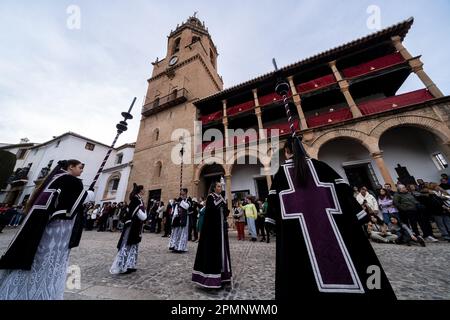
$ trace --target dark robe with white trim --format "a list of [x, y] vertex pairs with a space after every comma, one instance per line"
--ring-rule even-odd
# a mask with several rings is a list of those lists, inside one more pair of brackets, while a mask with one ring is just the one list
[[130, 229], [126, 245], [132, 245], [140, 243], [142, 238], [142, 233], [144, 221], [140, 220], [138, 217], [138, 211], [141, 210], [145, 213], [145, 208], [144, 203], [142, 199], [139, 195], [135, 195], [131, 200], [128, 207], [128, 211], [125, 217], [125, 221], [123, 229], [117, 247], [120, 250], [124, 236], [128, 228]]
[[266, 223], [276, 224], [276, 299], [280, 301], [297, 301], [301, 298], [322, 299], [345, 299], [372, 298], [395, 299], [395, 295], [378, 259], [362, 228], [362, 223], [367, 217], [365, 213], [355, 199], [351, 189], [333, 169], [323, 162], [308, 158], [309, 175], [305, 186], [300, 186], [295, 178], [293, 160], [288, 160], [280, 168], [275, 176], [269, 193]]
[[221, 195], [211, 193], [207, 198], [204, 219], [199, 241], [192, 278], [192, 281], [204, 287], [213, 288], [220, 288], [224, 282], [230, 282], [232, 276], [228, 235], [226, 220], [227, 206], [225, 201]]
[[21, 227], [5, 253], [0, 259], [0, 269], [17, 269], [30, 270], [38, 247], [46, 227], [50, 222], [58, 219], [63, 220], [75, 220], [71, 233], [68, 250], [79, 245], [82, 229], [78, 227], [78, 223], [82, 222], [83, 206], [88, 193], [83, 188], [82, 181], [78, 178], [69, 174], [66, 171], [62, 170], [51, 177], [48, 184], [37, 197], [31, 209]]

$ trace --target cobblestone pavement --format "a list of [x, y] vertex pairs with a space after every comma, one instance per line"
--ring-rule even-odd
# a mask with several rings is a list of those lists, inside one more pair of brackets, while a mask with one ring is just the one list
[[[72, 249], [69, 264], [79, 266], [81, 273], [81, 289], [66, 289], [65, 299], [73, 300], [100, 299], [170, 299], [193, 300], [216, 299], [224, 300], [246, 299], [250, 300], [257, 299], [269, 300], [274, 298], [275, 242], [265, 243], [245, 241], [237, 241], [236, 232], [230, 232], [230, 244], [233, 274], [233, 286], [220, 290], [207, 290], [196, 287], [190, 280], [197, 244], [190, 242], [188, 254], [177, 254], [169, 252], [167, 247], [168, 239], [156, 234], [145, 233], [139, 249], [138, 272], [127, 275], [110, 275], [109, 269], [116, 253], [116, 245], [121, 233], [85, 231], [79, 248]], [[429, 244], [424, 248], [417, 246], [410, 247], [384, 244], [373, 244], [396, 294], [399, 299], [450, 299], [450, 243], [441, 241], [435, 244]], [[6, 248], [14, 232], [10, 230], [5, 230], [0, 236], [0, 247], [1, 253]]]

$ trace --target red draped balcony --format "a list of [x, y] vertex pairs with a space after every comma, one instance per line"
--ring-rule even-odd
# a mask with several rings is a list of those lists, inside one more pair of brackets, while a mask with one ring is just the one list
[[203, 125], [208, 123], [214, 121], [220, 120], [223, 116], [223, 111], [219, 111], [206, 115], [200, 117], [200, 122], [201, 120]]
[[[284, 121], [279, 123], [268, 126], [267, 127], [267, 133], [268, 137], [273, 136], [279, 135], [280, 136], [290, 133], [290, 129], [289, 124], [286, 122], [288, 121]], [[295, 130], [299, 129], [298, 125], [300, 120], [296, 119], [294, 121], [294, 126]], [[278, 133], [275, 131], [278, 130]]]
[[[256, 132], [255, 134], [251, 134], [242, 136], [237, 136], [229, 137], [229, 143], [230, 147], [232, 145], [234, 140], [234, 146], [238, 146], [239, 145], [252, 143], [257, 141], [259, 136]], [[202, 151], [211, 151], [214, 149], [219, 150], [217, 149], [221, 149], [225, 147], [225, 142], [222, 138], [214, 141], [207, 141], [202, 143]]]
[[424, 102], [430, 100], [434, 98], [431, 94], [427, 89], [421, 89], [419, 90], [391, 97], [373, 100], [362, 103], [358, 105], [360, 110], [363, 115], [368, 115], [382, 112], [394, 109], [402, 108], [407, 106]]
[[[363, 115], [364, 116], [383, 112], [425, 102], [434, 99], [430, 92], [426, 89], [422, 89], [392, 97], [371, 100], [357, 105]], [[353, 117], [349, 108], [343, 108], [338, 110], [306, 118], [307, 122], [309, 128], [310, 128], [332, 124], [347, 120]]]
[[252, 100], [227, 108], [227, 116], [233, 116], [240, 113], [253, 109], [253, 108], [255, 105], [254, 100]]
[[331, 74], [303, 83], [299, 84], [296, 88], [297, 88], [298, 93], [304, 93], [318, 89], [326, 87], [335, 83], [336, 83], [336, 80], [333, 74]]
[[338, 110], [329, 112], [315, 116], [309, 117], [308, 116], [306, 120], [309, 128], [321, 126], [336, 123], [350, 119], [352, 119], [352, 114], [349, 108], [343, 108]]
[[404, 58], [402, 57], [400, 53], [396, 52], [370, 61], [366, 63], [360, 64], [360, 65], [348, 68], [342, 70], [342, 75], [346, 78], [353, 78], [391, 67], [398, 64], [405, 62]]
[[281, 97], [277, 95], [279, 94], [273, 93], [259, 97], [258, 98], [259, 103], [261, 106], [271, 104], [277, 101], [281, 100]]
[[[252, 100], [227, 108], [227, 116], [233, 116], [253, 109], [255, 105], [253, 100]], [[203, 125], [208, 123], [222, 119], [223, 115], [223, 111], [219, 111], [206, 115], [201, 116], [200, 119], [201, 120]]]

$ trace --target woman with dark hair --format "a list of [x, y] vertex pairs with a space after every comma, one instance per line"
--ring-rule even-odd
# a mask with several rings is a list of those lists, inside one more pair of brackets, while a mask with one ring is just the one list
[[393, 215], [398, 215], [398, 211], [396, 207], [394, 206], [393, 199], [390, 193], [385, 188], [381, 188], [379, 192], [378, 200], [378, 204], [381, 211], [383, 215], [383, 221], [387, 224], [391, 223], [390, 222], [390, 217]]
[[253, 198], [249, 196], [249, 197], [246, 198], [246, 205], [242, 206], [245, 216], [247, 223], [248, 228], [250, 233], [251, 233], [251, 241], [255, 242], [256, 240], [257, 242], [256, 222], [257, 216], [257, 210], [255, 205], [253, 202]]
[[142, 234], [143, 224], [147, 217], [142, 197], [144, 193], [144, 189], [142, 185], [137, 186], [134, 182], [133, 189], [129, 196], [130, 202], [128, 206], [128, 210], [124, 219], [125, 220], [120, 239], [117, 246], [118, 252], [110, 269], [110, 274], [127, 274], [136, 271], [136, 267], [138, 256], [138, 246], [142, 238]]
[[221, 194], [222, 190], [222, 186], [220, 182], [215, 182], [210, 189], [211, 193], [207, 196], [204, 219], [198, 246], [192, 277], [193, 282], [203, 287], [210, 288], [221, 288], [223, 284], [231, 281], [232, 273], [231, 268], [228, 232], [226, 225], [227, 205]]
[[46, 300], [63, 299], [70, 249], [79, 245], [83, 226], [83, 204], [93, 199], [93, 192], [83, 190], [83, 184], [79, 177], [83, 171], [84, 165], [78, 160], [59, 161], [58, 164], [34, 193], [27, 204], [26, 217], [19, 231], [0, 260], [0, 269], [7, 269], [0, 272], [0, 300]]
[[[284, 303], [296, 301], [307, 295], [310, 299], [363, 299], [374, 298], [395, 299], [395, 295], [373, 249], [364, 232], [360, 220], [367, 219], [366, 214], [353, 195], [353, 190], [333, 169], [324, 162], [309, 158], [303, 148], [299, 137], [289, 137], [284, 147], [284, 152], [287, 159], [275, 175], [269, 193], [266, 222], [275, 226], [277, 235], [276, 248], [276, 272], [275, 291], [276, 299]], [[380, 290], [371, 290], [367, 272], [368, 267], [377, 266]]]
[[242, 208], [240, 200], [235, 200], [233, 203], [233, 216], [235, 219], [235, 223], [237, 231], [238, 237], [238, 241], [240, 240], [244, 241], [245, 239], [245, 229], [244, 231], [245, 225], [245, 217], [244, 212]]

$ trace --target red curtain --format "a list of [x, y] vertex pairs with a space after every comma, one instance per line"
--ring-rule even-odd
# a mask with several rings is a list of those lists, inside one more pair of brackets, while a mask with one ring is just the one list
[[352, 78], [366, 74], [395, 65], [401, 63], [405, 61], [400, 53], [396, 52], [373, 60], [359, 65], [342, 70], [342, 73], [345, 78]]
[[359, 104], [358, 106], [364, 116], [365, 115], [372, 114], [394, 109], [395, 108], [400, 108], [406, 106], [423, 102], [433, 99], [433, 97], [430, 92], [426, 89], [421, 89], [419, 90], [391, 97], [380, 99], [370, 101]]
[[333, 74], [330, 74], [325, 76], [303, 83], [299, 84], [297, 87], [297, 92], [302, 93], [310, 91], [321, 88], [327, 86], [336, 82], [335, 78]]
[[349, 108], [343, 108], [338, 110], [318, 115], [318, 116], [307, 117], [306, 121], [309, 128], [335, 123], [350, 119], [352, 118], [352, 114]]

